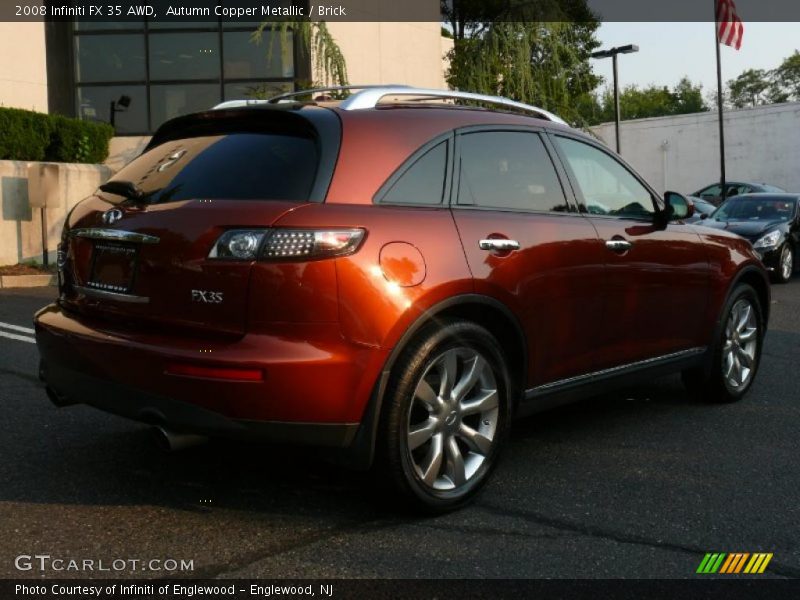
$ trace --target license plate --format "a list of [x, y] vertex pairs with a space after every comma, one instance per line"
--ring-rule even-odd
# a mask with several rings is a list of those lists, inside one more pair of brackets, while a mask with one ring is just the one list
[[131, 292], [136, 271], [138, 252], [138, 247], [132, 245], [104, 242], [95, 242], [93, 250], [92, 266], [88, 286], [97, 289], [115, 293], [126, 294]]

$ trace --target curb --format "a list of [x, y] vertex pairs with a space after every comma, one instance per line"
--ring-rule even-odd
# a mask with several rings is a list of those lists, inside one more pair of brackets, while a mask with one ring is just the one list
[[57, 276], [48, 274], [40, 275], [12, 275], [0, 276], [0, 289], [13, 288], [18, 288], [41, 287], [57, 285]]

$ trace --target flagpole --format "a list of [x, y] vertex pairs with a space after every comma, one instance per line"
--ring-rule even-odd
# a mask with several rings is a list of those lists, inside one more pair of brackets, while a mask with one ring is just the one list
[[718, 119], [719, 131], [720, 155], [720, 193], [721, 201], [724, 201], [726, 197], [725, 190], [726, 183], [725, 160], [724, 132], [723, 117], [723, 96], [722, 81], [721, 60], [719, 30], [719, 24], [717, 20], [717, 0], [713, 0], [714, 10], [714, 21], [716, 56], [717, 80]]

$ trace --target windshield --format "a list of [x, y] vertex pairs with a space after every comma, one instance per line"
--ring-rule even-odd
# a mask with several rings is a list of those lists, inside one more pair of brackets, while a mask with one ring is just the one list
[[736, 197], [728, 200], [713, 214], [713, 218], [719, 221], [780, 221], [787, 222], [794, 217], [796, 201], [774, 198], [756, 198]]

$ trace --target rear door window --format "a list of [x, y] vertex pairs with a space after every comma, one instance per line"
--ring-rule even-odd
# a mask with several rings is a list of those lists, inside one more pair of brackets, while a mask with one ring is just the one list
[[314, 183], [319, 159], [319, 153], [315, 139], [301, 135], [255, 132], [232, 132], [228, 133], [172, 140], [150, 149], [116, 174], [113, 180], [132, 182], [142, 191], [146, 202], [155, 203], [192, 199], [239, 200], [272, 200], [307, 201]]
[[459, 138], [460, 158], [458, 204], [462, 205], [505, 210], [556, 212], [568, 212], [567, 202], [553, 163], [539, 135], [533, 132], [515, 131], [484, 131], [464, 134]]

